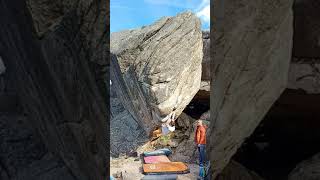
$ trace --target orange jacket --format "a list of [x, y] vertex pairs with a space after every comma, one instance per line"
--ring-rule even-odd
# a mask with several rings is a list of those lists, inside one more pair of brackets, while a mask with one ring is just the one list
[[203, 126], [197, 126], [195, 136], [195, 140], [196, 144], [206, 144], [206, 126], [202, 125]]

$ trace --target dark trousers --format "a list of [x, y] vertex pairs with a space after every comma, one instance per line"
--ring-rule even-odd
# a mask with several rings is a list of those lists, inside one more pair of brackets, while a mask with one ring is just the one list
[[200, 144], [199, 146], [198, 144], [199, 158], [199, 162], [200, 166], [204, 166], [205, 160], [205, 145], [204, 144]]

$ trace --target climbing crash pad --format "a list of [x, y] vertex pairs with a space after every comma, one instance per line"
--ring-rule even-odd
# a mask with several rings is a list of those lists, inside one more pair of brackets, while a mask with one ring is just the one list
[[161, 162], [163, 163], [149, 164], [143, 164], [143, 170], [144, 174], [182, 174], [189, 173], [189, 169], [187, 165], [185, 163], [181, 162]]
[[173, 174], [169, 174], [165, 175], [148, 175], [144, 176], [141, 180], [177, 180], [178, 176], [179, 175]]
[[158, 156], [148, 156], [144, 157], [144, 163], [147, 164], [159, 163], [164, 162], [171, 162], [166, 155], [160, 155]]
[[172, 152], [171, 150], [167, 148], [162, 148], [164, 149], [159, 149], [155, 151], [149, 152], [145, 152], [142, 154], [146, 157], [147, 156], [152, 156], [165, 155], [167, 156], [171, 154]]

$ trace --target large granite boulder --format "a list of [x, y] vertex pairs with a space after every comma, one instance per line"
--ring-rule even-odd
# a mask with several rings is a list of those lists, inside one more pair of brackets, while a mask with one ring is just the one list
[[263, 178], [262, 178], [254, 172], [247, 169], [237, 162], [233, 161], [230, 161], [230, 162], [223, 171], [216, 179], [219, 180], [257, 180], [263, 180]]
[[179, 116], [184, 109], [189, 103], [200, 88], [201, 76], [201, 65], [203, 54], [203, 44], [200, 20], [191, 12], [185, 12], [173, 17], [163, 17], [155, 23], [151, 25], [136, 29], [117, 32], [111, 34], [110, 50], [113, 55], [112, 58], [119, 63], [122, 75], [127, 88], [128, 96], [133, 103], [133, 113], [136, 119], [148, 133], [163, 118], [172, 112], [175, 107], [176, 116]]
[[272, 105], [284, 90], [287, 84], [288, 73], [291, 56], [293, 29], [293, 20], [292, 5], [293, 1], [281, 0], [260, 1], [252, 0], [248, 1], [242, 0], [233, 0], [221, 1], [215, 1], [214, 14], [216, 21], [213, 26], [215, 33], [212, 34], [213, 44], [212, 48], [214, 62], [212, 67], [211, 100], [210, 108], [211, 110], [211, 124], [212, 132], [208, 134], [209, 144], [208, 152], [213, 165], [213, 179], [217, 176], [228, 163], [230, 159], [240, 146], [245, 139], [252, 133]]
[[320, 154], [316, 154], [316, 155], [309, 159], [302, 162], [298, 164], [294, 170], [289, 174], [288, 179], [291, 180], [316, 180], [320, 179]]

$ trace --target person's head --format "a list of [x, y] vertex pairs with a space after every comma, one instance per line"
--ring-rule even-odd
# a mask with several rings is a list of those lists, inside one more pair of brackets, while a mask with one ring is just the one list
[[203, 124], [202, 118], [201, 120], [200, 118], [197, 122], [198, 127], [199, 126], [202, 126]]

